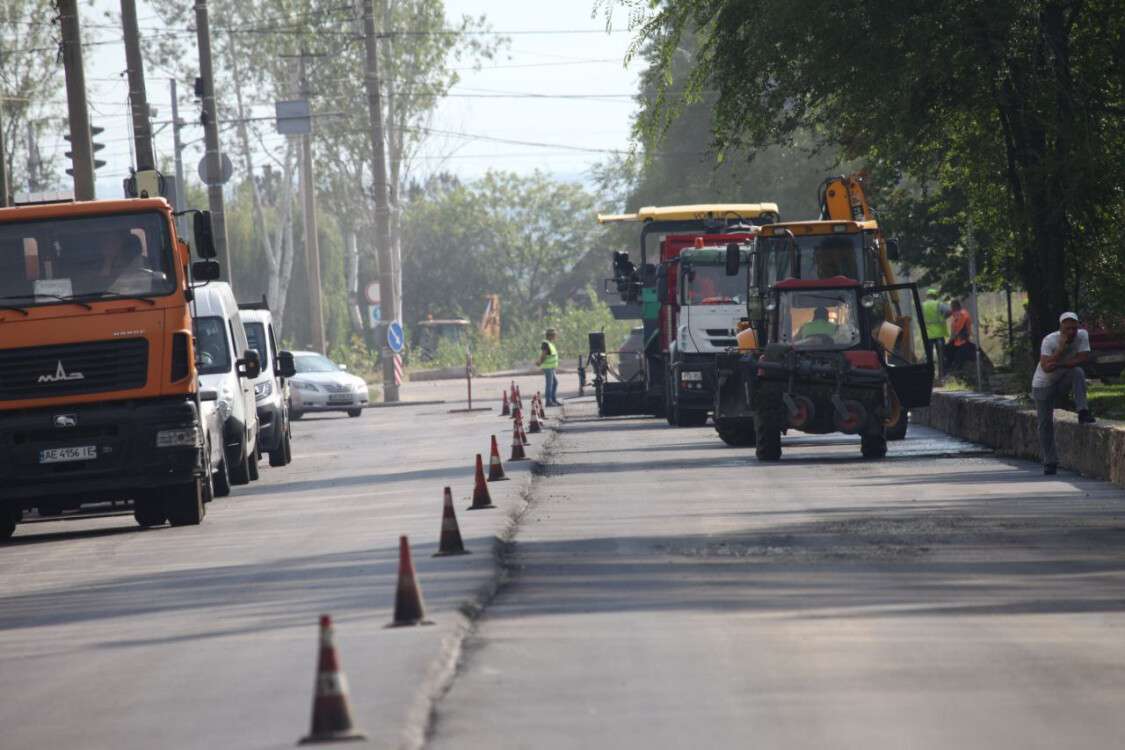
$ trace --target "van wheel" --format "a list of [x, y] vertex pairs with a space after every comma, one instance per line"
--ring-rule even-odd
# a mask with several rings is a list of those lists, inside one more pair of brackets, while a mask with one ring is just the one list
[[347, 415], [352, 418], [359, 418], [362, 414], [362, 409], [347, 409]]
[[136, 498], [134, 501], [134, 517], [139, 526], [146, 527], [150, 527], [163, 525], [168, 519], [165, 509], [164, 503], [157, 499], [153, 498]]
[[250, 461], [253, 459], [244, 452], [246, 451], [240, 451], [241, 455], [240, 461], [234, 466], [230, 473], [231, 484], [237, 486], [246, 485], [251, 481], [250, 468]]
[[269, 463], [271, 467], [281, 467], [287, 465], [291, 459], [290, 435], [286, 430], [277, 448], [269, 453]]
[[299, 420], [303, 417], [304, 413], [299, 410], [291, 409], [289, 416], [291, 420]]
[[258, 464], [259, 460], [259, 455], [257, 449], [247, 458], [247, 463], [250, 481], [257, 481], [259, 478], [259, 468]]
[[200, 524], [205, 514], [205, 510], [203, 502], [202, 480], [197, 478], [190, 482], [169, 488], [164, 503], [164, 508], [171, 526], [177, 526], [196, 525]]
[[20, 510], [9, 506], [0, 506], [0, 540], [5, 540], [9, 538], [13, 535], [20, 517], [22, 514]]
[[212, 475], [213, 493], [215, 497], [224, 497], [229, 496], [231, 489], [231, 481], [226, 461], [224, 456], [217, 468]]
[[886, 427], [885, 431], [886, 439], [895, 441], [905, 439], [909, 422], [909, 412], [905, 409], [901, 409], [899, 419], [892, 425]]

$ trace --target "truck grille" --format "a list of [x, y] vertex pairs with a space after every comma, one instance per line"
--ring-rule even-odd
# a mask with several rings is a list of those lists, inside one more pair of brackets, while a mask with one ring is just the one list
[[147, 381], [148, 359], [148, 341], [142, 338], [51, 346], [0, 350], [0, 400], [16, 400], [84, 394], [131, 389], [143, 387]]

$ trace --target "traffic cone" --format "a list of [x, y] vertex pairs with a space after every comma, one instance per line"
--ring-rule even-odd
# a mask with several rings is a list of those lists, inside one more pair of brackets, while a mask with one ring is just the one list
[[433, 557], [470, 554], [464, 547], [453, 505], [453, 500], [450, 487], [444, 487], [443, 513], [439, 549]]
[[519, 428], [521, 440], [523, 445], [526, 446], [530, 445], [530, 442], [525, 431], [521, 421]]
[[540, 421], [545, 421], [547, 417], [540, 394], [537, 393], [533, 401], [533, 411], [537, 411]]
[[514, 425], [512, 438], [510, 462], [528, 460], [523, 448], [523, 443], [520, 434], [518, 425]]
[[509, 416], [511, 412], [510, 411], [510, 407], [507, 395], [507, 391], [502, 391], [502, 407], [500, 412], [500, 416]]
[[340, 668], [334, 644], [332, 621], [330, 615], [321, 615], [320, 620], [320, 642], [315, 684], [310, 734], [299, 741], [301, 745], [327, 742], [367, 740], [366, 735], [354, 728], [350, 713], [346, 676]]
[[488, 482], [503, 481], [508, 480], [504, 472], [499, 453], [497, 440], [495, 435], [491, 435], [491, 449], [489, 471]]
[[541, 432], [541, 427], [537, 415], [535, 406], [533, 404], [531, 411], [529, 421], [528, 432], [534, 434]]
[[433, 623], [425, 619], [424, 607], [412, 560], [408, 539], [405, 535], [400, 537], [400, 553], [399, 572], [395, 603], [394, 617], [393, 622], [387, 627], [397, 627], [419, 625], [429, 625]]
[[467, 510], [491, 509], [497, 506], [493, 505], [484, 475], [483, 468], [483, 464], [481, 454], [476, 454], [475, 484], [473, 493], [472, 504]]

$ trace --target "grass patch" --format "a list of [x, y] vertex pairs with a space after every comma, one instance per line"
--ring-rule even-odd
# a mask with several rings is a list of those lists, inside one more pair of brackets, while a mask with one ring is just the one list
[[1088, 391], [1088, 399], [1092, 413], [1098, 417], [1121, 420], [1125, 420], [1125, 383], [1111, 384], [1099, 383], [1091, 384]]

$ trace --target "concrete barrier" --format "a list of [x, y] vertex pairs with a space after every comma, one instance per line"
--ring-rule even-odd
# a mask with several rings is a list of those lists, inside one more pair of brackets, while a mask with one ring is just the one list
[[[986, 445], [1005, 455], [1040, 461], [1036, 415], [1034, 409], [1020, 404], [1015, 397], [982, 394], [973, 392], [934, 392], [930, 408], [911, 410], [911, 421], [938, 429], [961, 438]], [[1081, 425], [1073, 412], [1055, 410], [1055, 427], [1060, 466], [1093, 478], [1108, 480], [1125, 488], [1125, 423], [1101, 420], [1094, 425]]]

